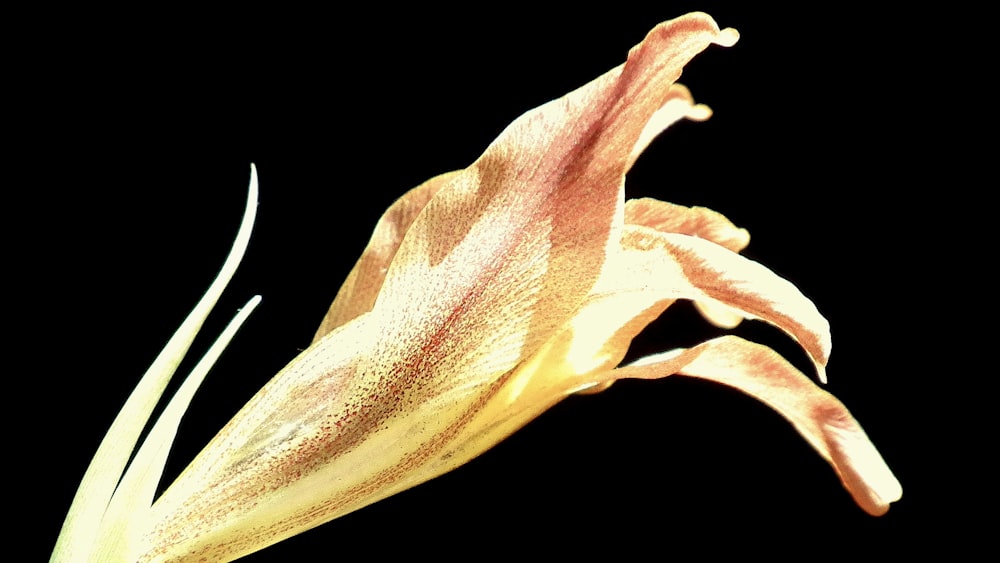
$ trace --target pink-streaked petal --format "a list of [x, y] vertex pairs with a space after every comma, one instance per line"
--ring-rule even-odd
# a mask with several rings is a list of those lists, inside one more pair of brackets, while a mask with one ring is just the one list
[[334, 329], [371, 310], [384, 281], [386, 270], [394, 257], [404, 236], [418, 215], [430, 200], [455, 172], [437, 176], [410, 190], [390, 206], [379, 220], [369, 242], [362, 255], [342, 285], [314, 337], [314, 343]]
[[812, 381], [770, 348], [732, 336], [724, 336], [691, 348], [648, 357], [596, 378], [598, 384], [609, 378], [618, 379], [630, 378], [653, 379], [675, 374], [697, 377], [731, 386], [767, 404], [789, 421], [820, 455], [829, 462], [858, 505], [872, 515], [884, 515], [891, 503], [901, 499], [901, 486], [862, 428], [843, 404], [832, 395], [818, 387]]
[[813, 360], [821, 380], [825, 382], [825, 368], [831, 348], [829, 324], [812, 302], [793, 285], [764, 266], [710, 241], [692, 236], [657, 231], [643, 226], [628, 225], [621, 241], [625, 251], [618, 257], [620, 269], [617, 276], [602, 277], [602, 284], [608, 291], [623, 290], [630, 287], [637, 291], [649, 291], [663, 299], [690, 299], [695, 301], [714, 300], [741, 312], [745, 317], [761, 319], [778, 327], [797, 340]]
[[626, 201], [625, 216], [625, 224], [645, 226], [661, 232], [683, 234], [704, 238], [735, 252], [740, 252], [749, 244], [750, 236], [747, 230], [736, 226], [722, 214], [704, 207], [687, 207], [650, 198], [638, 198]]
[[[703, 207], [689, 207], [647, 198], [641, 198], [626, 201], [625, 224], [645, 226], [663, 232], [691, 235], [709, 240], [737, 253], [748, 245], [750, 238], [749, 232], [745, 229], [737, 227], [722, 214]], [[706, 320], [719, 327], [729, 329], [736, 327], [744, 320], [741, 313], [714, 299], [702, 299], [694, 302], [695, 306]]]

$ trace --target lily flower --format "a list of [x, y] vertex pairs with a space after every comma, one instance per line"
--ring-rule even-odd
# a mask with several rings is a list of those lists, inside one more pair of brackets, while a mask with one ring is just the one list
[[711, 112], [676, 81], [687, 61], [712, 44], [730, 46], [739, 38], [734, 29], [719, 29], [709, 15], [694, 13], [659, 25], [629, 53], [627, 62], [576, 90], [517, 118], [469, 168], [435, 177], [405, 194], [381, 218], [365, 251], [340, 290], [310, 346], [281, 371], [230, 421], [154, 504], [151, 491], [122, 509], [107, 508], [125, 523], [115, 524], [114, 556], [127, 561], [227, 561], [243, 556], [438, 476], [476, 457], [572, 393], [597, 391], [622, 378], [655, 379], [677, 374], [720, 382], [753, 396], [782, 414], [831, 466], [861, 509], [878, 516], [902, 495], [900, 485], [845, 406], [771, 349], [733, 336], [722, 336], [687, 349], [672, 350], [621, 366], [632, 339], [677, 299], [693, 300], [708, 320], [726, 328], [748, 318], [771, 323], [796, 340], [809, 355], [822, 382], [831, 345], [828, 322], [793, 284], [740, 254], [750, 236], [717, 212], [646, 199], [624, 201], [624, 176], [650, 140], [677, 119], [707, 119]]

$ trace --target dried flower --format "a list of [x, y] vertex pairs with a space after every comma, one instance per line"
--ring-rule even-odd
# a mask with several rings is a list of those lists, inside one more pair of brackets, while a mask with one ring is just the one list
[[[312, 345], [276, 376], [229, 423], [154, 504], [151, 498], [163, 461], [151, 463], [150, 476], [126, 477], [94, 533], [92, 552], [127, 560], [229, 560], [255, 551], [442, 474], [474, 458], [571, 393], [598, 390], [622, 378], [659, 378], [678, 373], [724, 383], [752, 395], [781, 413], [832, 466], [862, 509], [880, 515], [901, 495], [900, 486], [847, 408], [772, 350], [731, 335], [687, 349], [674, 350], [619, 367], [633, 338], [677, 299], [694, 300], [708, 320], [731, 327], [744, 318], [760, 319], [784, 330], [810, 355], [822, 380], [830, 348], [828, 323], [805, 296], [789, 282], [739, 254], [750, 236], [716, 212], [645, 199], [624, 202], [624, 175], [652, 138], [679, 118], [706, 119], [711, 111], [694, 103], [687, 89], [674, 83], [685, 63], [710, 44], [732, 45], [738, 38], [733, 29], [720, 30], [707, 14], [691, 14], [657, 26], [629, 55], [627, 62], [571, 93], [520, 116], [469, 168], [435, 177], [402, 197], [382, 217], [368, 246], [338, 294]], [[162, 451], [173, 436], [155, 442]]]

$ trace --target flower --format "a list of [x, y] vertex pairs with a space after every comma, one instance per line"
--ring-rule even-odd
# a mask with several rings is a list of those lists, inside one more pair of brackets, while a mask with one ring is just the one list
[[630, 53], [627, 62], [571, 93], [518, 117], [469, 168], [438, 176], [411, 190], [385, 212], [362, 256], [337, 295], [311, 346], [279, 373], [235, 416], [155, 503], [132, 501], [139, 514], [118, 528], [115, 551], [129, 560], [232, 560], [445, 473], [479, 455], [571, 393], [596, 391], [622, 378], [650, 379], [679, 374], [722, 382], [754, 396], [780, 412], [832, 466], [862, 509], [880, 515], [901, 495], [900, 486], [862, 430], [843, 405], [770, 349], [729, 335], [620, 366], [632, 339], [677, 299], [694, 300], [709, 321], [730, 327], [744, 318], [760, 319], [784, 330], [811, 356], [822, 381], [830, 347], [828, 323], [794, 285], [738, 253], [750, 237], [717, 212], [646, 199], [623, 201], [624, 174], [653, 137], [679, 118], [707, 119], [711, 111], [695, 103], [687, 89], [674, 83], [685, 63], [711, 44], [732, 45], [738, 37], [733, 29], [720, 30], [706, 14], [691, 14], [659, 25]]

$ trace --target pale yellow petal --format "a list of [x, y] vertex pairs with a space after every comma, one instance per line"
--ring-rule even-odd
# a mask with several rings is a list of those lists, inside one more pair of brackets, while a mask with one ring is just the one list
[[101, 545], [98, 551], [102, 560], [113, 561], [131, 561], [145, 530], [146, 514], [151, 506], [180, 423], [196, 391], [241, 326], [260, 302], [260, 296], [254, 296], [237, 314], [187, 376], [178, 390], [168, 403], [140, 446], [118, 485], [101, 521]]
[[142, 377], [113, 422], [86, 471], [69, 510], [53, 552], [52, 559], [60, 561], [78, 560], [93, 552], [100, 540], [99, 535], [102, 518], [137, 442], [164, 390], [206, 319], [234, 274], [246, 251], [256, 215], [258, 184], [255, 165], [251, 164], [251, 173], [244, 215], [232, 247], [220, 271], [203, 296], [169, 340]]

